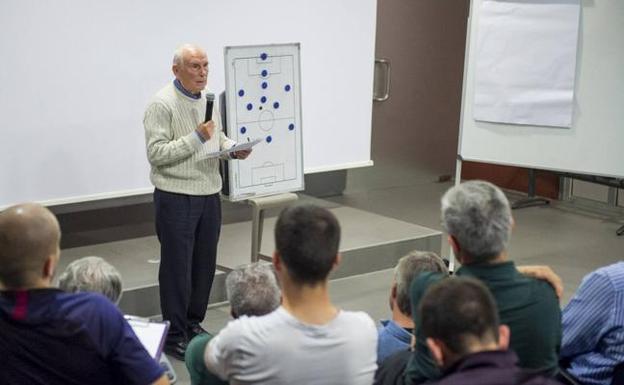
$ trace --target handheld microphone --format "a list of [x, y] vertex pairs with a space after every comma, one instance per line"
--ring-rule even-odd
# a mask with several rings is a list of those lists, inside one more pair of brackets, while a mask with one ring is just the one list
[[206, 96], [206, 104], [205, 119], [204, 123], [209, 121], [212, 120], [213, 102], [214, 104], [215, 95], [212, 93], [207, 93]]

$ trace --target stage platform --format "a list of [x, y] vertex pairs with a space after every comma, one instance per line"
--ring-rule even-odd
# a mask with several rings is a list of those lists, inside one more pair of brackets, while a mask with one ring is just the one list
[[[376, 271], [393, 267], [401, 256], [414, 249], [433, 251], [440, 254], [442, 232], [399, 220], [344, 206], [329, 207], [339, 220], [342, 230], [341, 253], [343, 257], [342, 263], [332, 275], [333, 279]], [[120, 305], [124, 313], [143, 316], [156, 316], [160, 313], [158, 287], [159, 242], [155, 236], [144, 237], [62, 250], [59, 273], [72, 261], [86, 255], [97, 255], [112, 263], [122, 274], [124, 282], [124, 292]], [[251, 221], [223, 224], [218, 254], [218, 270], [213, 283], [210, 301], [212, 305], [226, 300], [224, 284], [226, 273], [238, 265], [251, 262]], [[271, 257], [274, 245], [273, 230], [276, 217], [265, 218], [261, 249], [261, 258], [268, 261]]]

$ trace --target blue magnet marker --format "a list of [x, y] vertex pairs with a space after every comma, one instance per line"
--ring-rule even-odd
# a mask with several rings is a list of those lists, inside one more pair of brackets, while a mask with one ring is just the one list
[[260, 99], [261, 103], [266, 103], [267, 99], [266, 96], [262, 96]]
[[261, 60], [266, 60], [268, 56], [266, 53], [262, 53], [260, 56]]
[[262, 82], [261, 87], [262, 89], [266, 89], [268, 87], [268, 83], [266, 82]]
[[288, 128], [290, 131], [294, 130], [295, 127], [294, 124], [290, 123], [292, 124], [289, 124]]
[[246, 107], [247, 109], [247, 110], [251, 111], [253, 109], [253, 105], [250, 103], [248, 103]]
[[240, 128], [240, 130], [241, 134], [245, 134], [246, 132], [246, 127], [244, 126]]
[[291, 89], [291, 87], [288, 83], [284, 88], [286, 92], [290, 91]]
[[271, 143], [272, 142], [272, 138], [271, 136], [267, 136], [266, 141], [267, 143]]
[[278, 109], [280, 105], [279, 106], [279, 102], [274, 102], [273, 107], [275, 108], [273, 109]]
[[238, 93], [239, 97], [243, 97], [245, 93], [243, 89], [240, 89]]
[[264, 71], [263, 69], [261, 73], [262, 77], [266, 77], [268, 75], [268, 71], [265, 69]]

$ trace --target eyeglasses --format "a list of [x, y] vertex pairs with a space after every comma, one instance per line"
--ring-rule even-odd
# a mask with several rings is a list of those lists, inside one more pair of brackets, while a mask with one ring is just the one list
[[190, 63], [185, 66], [188, 68], [192, 71], [195, 72], [202, 72], [202, 70], [205, 70], [208, 74], [209, 70], [208, 63], [206, 63], [202, 65], [202, 63]]

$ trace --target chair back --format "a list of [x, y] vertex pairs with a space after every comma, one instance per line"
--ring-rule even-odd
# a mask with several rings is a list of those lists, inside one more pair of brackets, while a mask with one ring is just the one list
[[564, 385], [582, 385], [571, 374], [567, 372], [567, 370], [562, 367], [560, 367], [559, 371], [555, 377], [555, 379], [559, 382]]
[[611, 384], [614, 385], [623, 385], [624, 383], [624, 362], [619, 364], [615, 367]]

